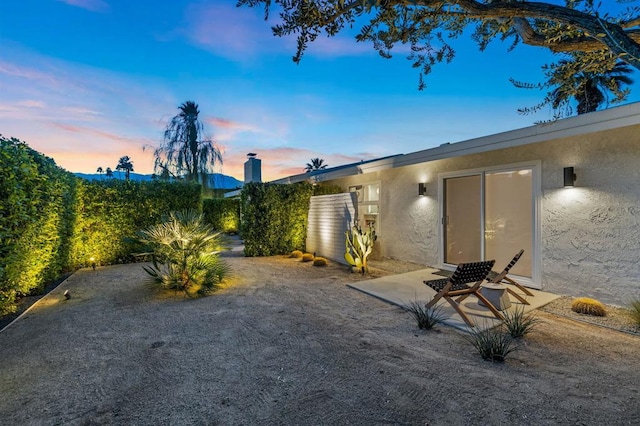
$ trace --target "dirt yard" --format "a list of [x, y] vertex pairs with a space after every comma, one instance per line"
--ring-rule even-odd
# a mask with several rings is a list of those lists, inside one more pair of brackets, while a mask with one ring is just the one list
[[[0, 334], [0, 425], [70, 424], [205, 425], [499, 425], [628, 425], [640, 423], [640, 337], [579, 323], [541, 311], [543, 322], [502, 365], [482, 360], [458, 330], [443, 326], [429, 332], [419, 331], [409, 313], [345, 286], [363, 278], [336, 264], [321, 268], [282, 257], [259, 258], [228, 257], [236, 275], [231, 286], [203, 299], [186, 299], [174, 293], [162, 293], [145, 284], [146, 275], [139, 264], [113, 266], [77, 272]], [[70, 290], [72, 298], [64, 301], [63, 291]], [[374, 277], [392, 272], [375, 269]]]

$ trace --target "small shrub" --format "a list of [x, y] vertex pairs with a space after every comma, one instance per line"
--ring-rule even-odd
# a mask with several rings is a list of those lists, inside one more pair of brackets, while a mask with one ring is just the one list
[[302, 256], [302, 262], [309, 262], [314, 260], [314, 258], [313, 254], [309, 253], [304, 253]]
[[640, 326], [640, 299], [636, 299], [631, 302], [630, 306], [631, 312], [630, 314], [632, 319], [637, 326]]
[[191, 297], [200, 296], [214, 291], [230, 273], [229, 266], [218, 257], [218, 253], [222, 248], [220, 236], [220, 232], [215, 232], [209, 224], [204, 223], [203, 215], [193, 211], [170, 213], [170, 218], [166, 222], [146, 228], [141, 233], [140, 241], [148, 245], [152, 252], [152, 266], [143, 266], [144, 270], [152, 277], [153, 281], [165, 288], [181, 291]]
[[296, 259], [302, 258], [303, 254], [303, 252], [299, 250], [295, 250], [291, 252], [289, 257], [292, 258], [298, 258]]
[[516, 338], [522, 337], [532, 331], [540, 322], [534, 313], [524, 314], [524, 307], [520, 307], [510, 311], [508, 310], [503, 312], [504, 320], [504, 324], [511, 337]]
[[321, 257], [316, 257], [313, 261], [313, 266], [325, 266], [327, 265], [327, 261], [325, 258]]
[[473, 329], [467, 339], [476, 349], [483, 359], [495, 362], [504, 362], [508, 354], [512, 352], [516, 349], [514, 341], [510, 334], [501, 327], [497, 327], [484, 330]]
[[405, 305], [404, 309], [410, 312], [416, 321], [419, 328], [428, 330], [433, 328], [434, 326], [443, 322], [444, 316], [442, 315], [440, 306], [432, 307], [427, 308], [425, 301], [414, 301]]
[[584, 297], [582, 298], [578, 298], [573, 301], [571, 307], [572, 311], [582, 314], [597, 316], [606, 316], [606, 311], [604, 305], [600, 302], [594, 299]]

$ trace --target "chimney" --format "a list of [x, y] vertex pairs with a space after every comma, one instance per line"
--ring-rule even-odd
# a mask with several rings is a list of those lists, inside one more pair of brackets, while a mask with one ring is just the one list
[[247, 160], [244, 165], [244, 183], [257, 182], [262, 182], [261, 177], [261, 160], [256, 157], [257, 153], [247, 153]]

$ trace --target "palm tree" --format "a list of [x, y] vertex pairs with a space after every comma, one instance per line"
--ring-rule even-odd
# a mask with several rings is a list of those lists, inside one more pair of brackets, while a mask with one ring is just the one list
[[[630, 91], [624, 87], [633, 84], [633, 80], [627, 75], [632, 73], [632, 69], [626, 64], [610, 57], [604, 58], [611, 63], [602, 71], [602, 62], [596, 62], [598, 69], [584, 69], [579, 59], [584, 53], [573, 53], [570, 60], [561, 60], [557, 63], [545, 67], [545, 76], [549, 79], [544, 83], [533, 84], [510, 80], [517, 88], [538, 89], [551, 89], [542, 102], [532, 107], [519, 109], [519, 113], [525, 115], [537, 112], [545, 106], [550, 105], [554, 113], [554, 120], [573, 115], [572, 101], [576, 103], [576, 111], [578, 115], [595, 111], [603, 105], [607, 106], [611, 103], [618, 103], [626, 99]], [[614, 98], [610, 102], [609, 93], [613, 94]]]
[[184, 177], [191, 182], [200, 182], [206, 187], [207, 174], [213, 172], [213, 167], [218, 163], [222, 163], [221, 153], [214, 141], [203, 136], [204, 128], [198, 117], [199, 113], [198, 105], [192, 101], [187, 101], [179, 106], [179, 113], [173, 117], [165, 129], [163, 143], [154, 151], [155, 161], [154, 167], [157, 175], [169, 174], [175, 177]]
[[305, 169], [304, 169], [306, 173], [312, 172], [313, 171], [322, 170], [327, 168], [327, 164], [324, 164], [324, 160], [319, 158], [312, 158], [310, 163], [307, 163]]
[[129, 181], [130, 177], [130, 172], [134, 171], [132, 161], [131, 161], [129, 156], [124, 156], [119, 159], [118, 165], [116, 166], [116, 170], [119, 171], [125, 171], [125, 178], [128, 182]]
[[102, 179], [102, 175], [104, 171], [102, 167], [100, 166], [99, 166], [96, 171], [100, 176], [101, 181]]
[[109, 167], [108, 166], [105, 173], [107, 178], [113, 178], [113, 172], [111, 168]]

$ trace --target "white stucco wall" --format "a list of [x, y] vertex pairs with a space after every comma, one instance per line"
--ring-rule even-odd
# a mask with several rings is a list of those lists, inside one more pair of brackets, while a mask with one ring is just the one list
[[[565, 295], [594, 297], [606, 303], [625, 305], [633, 298], [640, 298], [640, 126], [632, 126], [482, 153], [393, 168], [329, 181], [346, 189], [350, 186], [377, 180], [381, 182], [379, 229], [381, 256], [411, 261], [431, 266], [438, 266], [440, 211], [438, 195], [438, 174], [443, 173], [527, 162], [541, 164], [539, 266], [541, 274], [538, 283], [545, 290]], [[563, 167], [573, 166], [577, 175], [576, 188], [566, 189], [562, 187]], [[418, 197], [418, 182], [427, 182], [427, 196]]]

